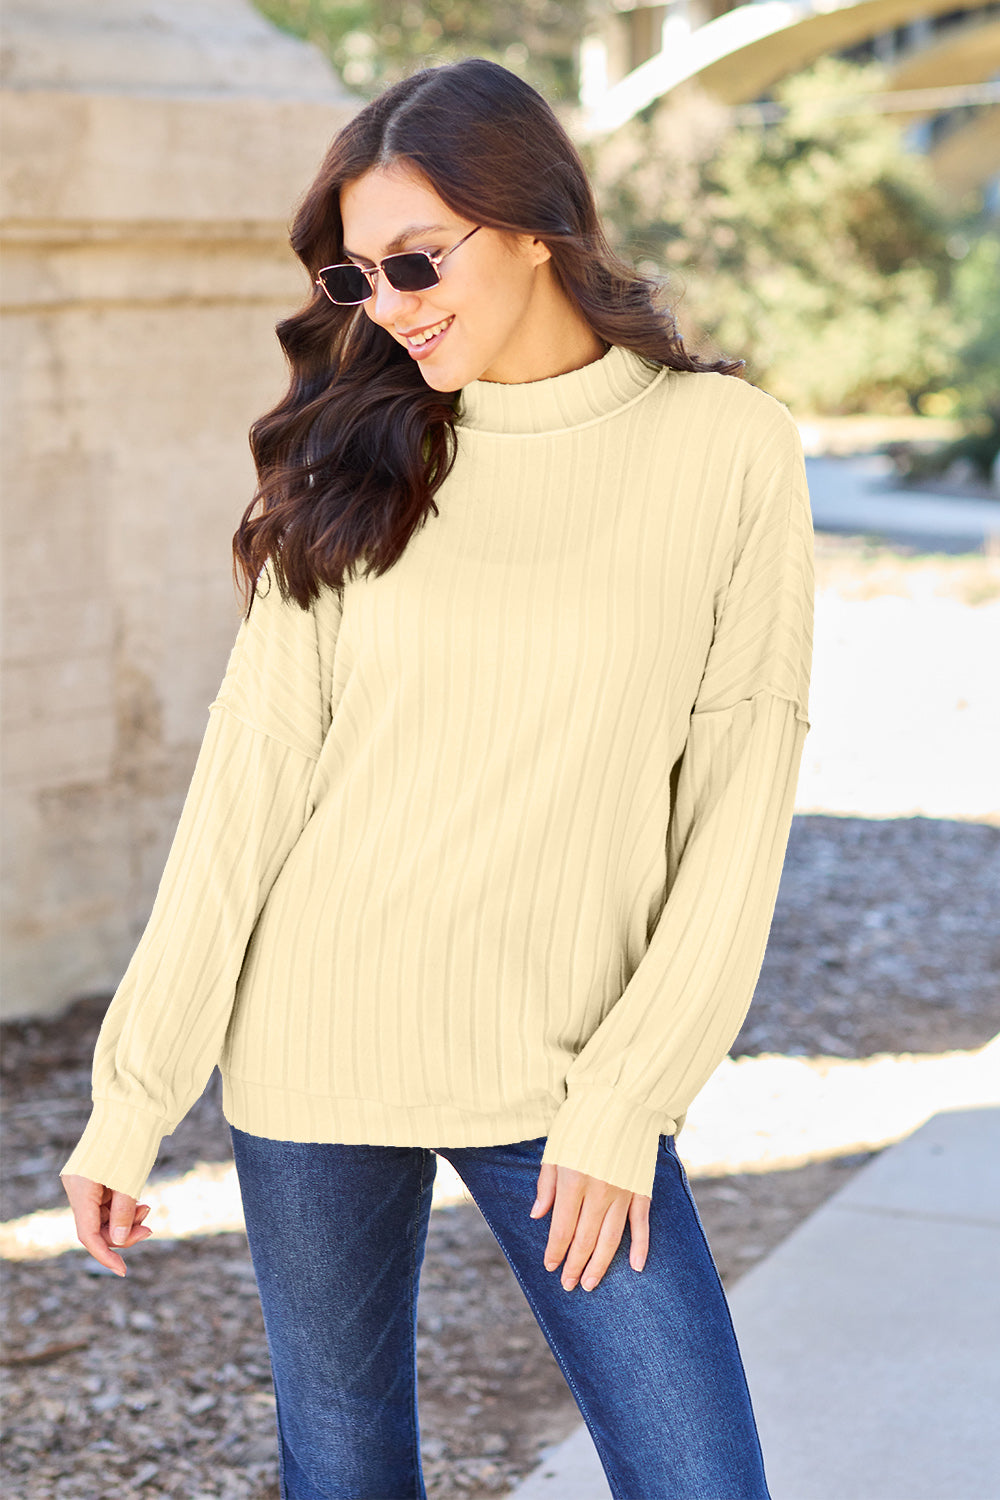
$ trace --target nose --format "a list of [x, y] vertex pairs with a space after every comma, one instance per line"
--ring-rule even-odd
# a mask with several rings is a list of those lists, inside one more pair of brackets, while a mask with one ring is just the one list
[[369, 317], [379, 325], [387, 328], [392, 324], [402, 319], [404, 315], [412, 315], [413, 308], [419, 304], [421, 294], [412, 292], [401, 292], [392, 287], [384, 273], [380, 273], [376, 276], [374, 295], [364, 304]]

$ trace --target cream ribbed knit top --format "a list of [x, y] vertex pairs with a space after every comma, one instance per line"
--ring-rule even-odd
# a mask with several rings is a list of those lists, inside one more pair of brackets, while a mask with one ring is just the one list
[[548, 1136], [544, 1158], [642, 1194], [651, 1193], [659, 1133], [671, 1133], [738, 1033], [757, 981], [779, 884], [805, 734], [812, 631], [812, 530], [801, 445], [787, 408], [751, 384], [718, 374], [657, 370], [618, 347], [587, 368], [524, 386], [474, 382], [459, 397], [459, 455], [432, 514], [385, 576], [360, 577], [303, 610], [270, 583], [241, 625], [207, 728], [149, 921], [108, 1011], [95, 1053], [93, 1116], [65, 1168], [138, 1196], [158, 1150], [220, 1065], [227, 1120], [245, 1131], [281, 1140], [466, 1147]]

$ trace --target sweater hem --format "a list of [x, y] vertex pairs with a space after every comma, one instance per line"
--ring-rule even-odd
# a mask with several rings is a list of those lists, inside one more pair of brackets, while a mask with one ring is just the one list
[[268, 1139], [296, 1142], [456, 1148], [507, 1144], [546, 1136], [563, 1102], [551, 1095], [498, 1110], [472, 1113], [462, 1105], [447, 1104], [406, 1105], [354, 1097], [307, 1094], [236, 1079], [223, 1073], [223, 1113], [228, 1123], [238, 1130]]

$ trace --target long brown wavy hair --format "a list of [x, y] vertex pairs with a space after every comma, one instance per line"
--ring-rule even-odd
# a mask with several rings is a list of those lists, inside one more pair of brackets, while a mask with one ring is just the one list
[[[290, 367], [290, 385], [279, 405], [253, 423], [249, 436], [259, 484], [233, 538], [234, 574], [249, 614], [261, 570], [270, 559], [283, 596], [307, 608], [323, 584], [339, 589], [363, 561], [367, 573], [383, 574], [399, 559], [412, 535], [437, 508], [433, 498], [456, 458], [455, 395], [431, 390], [407, 352], [359, 307], [334, 306], [315, 283], [309, 300], [275, 329]], [[704, 361], [686, 351], [672, 314], [659, 303], [657, 282], [636, 272], [614, 254], [605, 237], [583, 162], [547, 102], [520, 78], [489, 60], [470, 59], [417, 72], [371, 102], [337, 135], [293, 219], [289, 242], [314, 282], [319, 268], [344, 259], [340, 191], [368, 171], [402, 161], [418, 170], [451, 211], [473, 223], [534, 236], [546, 244], [562, 287], [600, 338], [633, 351], [657, 367], [742, 375], [743, 361]]]

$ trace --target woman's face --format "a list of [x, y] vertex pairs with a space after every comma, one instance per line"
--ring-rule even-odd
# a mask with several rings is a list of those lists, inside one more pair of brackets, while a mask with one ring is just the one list
[[[435, 390], [454, 391], [477, 379], [509, 383], [539, 379], [553, 372], [545, 366], [553, 336], [554, 312], [565, 317], [565, 298], [552, 275], [548, 247], [527, 234], [504, 233], [484, 226], [439, 266], [440, 283], [422, 292], [400, 292], [391, 287], [383, 272], [377, 276], [375, 295], [362, 305], [367, 316], [390, 333], [417, 363], [425, 382]], [[403, 161], [369, 172], [340, 190], [345, 258], [370, 268], [390, 253], [423, 249], [433, 254], [447, 252], [476, 226], [448, 208], [422, 175]]]

